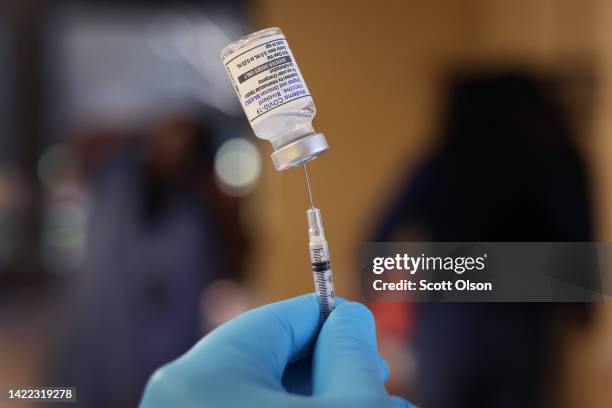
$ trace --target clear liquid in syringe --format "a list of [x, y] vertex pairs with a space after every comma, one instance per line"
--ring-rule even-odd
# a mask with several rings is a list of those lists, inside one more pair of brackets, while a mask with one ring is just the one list
[[314, 206], [306, 167], [304, 164], [304, 170], [308, 188], [310, 203], [310, 207], [307, 212], [309, 239], [309, 250], [315, 286], [315, 291], [320, 304], [321, 322], [325, 321], [336, 305], [335, 295], [329, 250], [323, 228], [320, 210]]

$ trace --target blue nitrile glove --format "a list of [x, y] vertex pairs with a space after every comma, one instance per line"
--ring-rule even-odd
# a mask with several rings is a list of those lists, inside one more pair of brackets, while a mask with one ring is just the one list
[[[314, 295], [310, 294], [261, 307], [245, 313], [218, 328], [205, 337], [183, 356], [156, 371], [146, 387], [140, 408], [195, 407], [375, 407], [412, 407], [408, 402], [388, 394], [384, 386], [387, 375], [386, 365], [377, 352], [373, 317], [370, 311], [360, 303], [341, 301], [319, 332], [319, 305]], [[287, 391], [287, 386], [291, 389], [311, 389], [311, 395], [302, 395]], [[305, 384], [286, 384], [297, 380]]]

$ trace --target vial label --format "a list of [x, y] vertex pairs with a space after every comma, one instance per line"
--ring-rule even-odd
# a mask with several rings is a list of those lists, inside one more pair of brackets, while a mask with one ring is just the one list
[[251, 125], [263, 120], [275, 110], [297, 99], [310, 97], [309, 92], [285, 38], [282, 34], [265, 38], [266, 41], [258, 45], [249, 47], [236, 55], [233, 54], [223, 61], [228, 74], [231, 79], [242, 106]]

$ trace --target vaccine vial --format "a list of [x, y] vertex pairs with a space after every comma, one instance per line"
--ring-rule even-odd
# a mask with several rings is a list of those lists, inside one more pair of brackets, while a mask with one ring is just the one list
[[283, 170], [306, 163], [329, 149], [326, 139], [322, 133], [316, 133], [311, 123], [317, 111], [312, 98], [285, 37], [279, 28], [268, 28], [246, 36], [222, 49], [221, 57], [227, 73], [233, 85], [245, 113], [257, 137], [271, 142], [273, 149], [271, 157], [277, 170]]

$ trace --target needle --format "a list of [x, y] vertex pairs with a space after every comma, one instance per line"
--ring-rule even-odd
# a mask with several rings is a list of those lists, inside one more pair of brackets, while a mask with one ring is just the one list
[[311, 189], [310, 185], [307, 171], [305, 162], [303, 166], [307, 185], [310, 203], [310, 207], [314, 209], [314, 204], [312, 196]]

